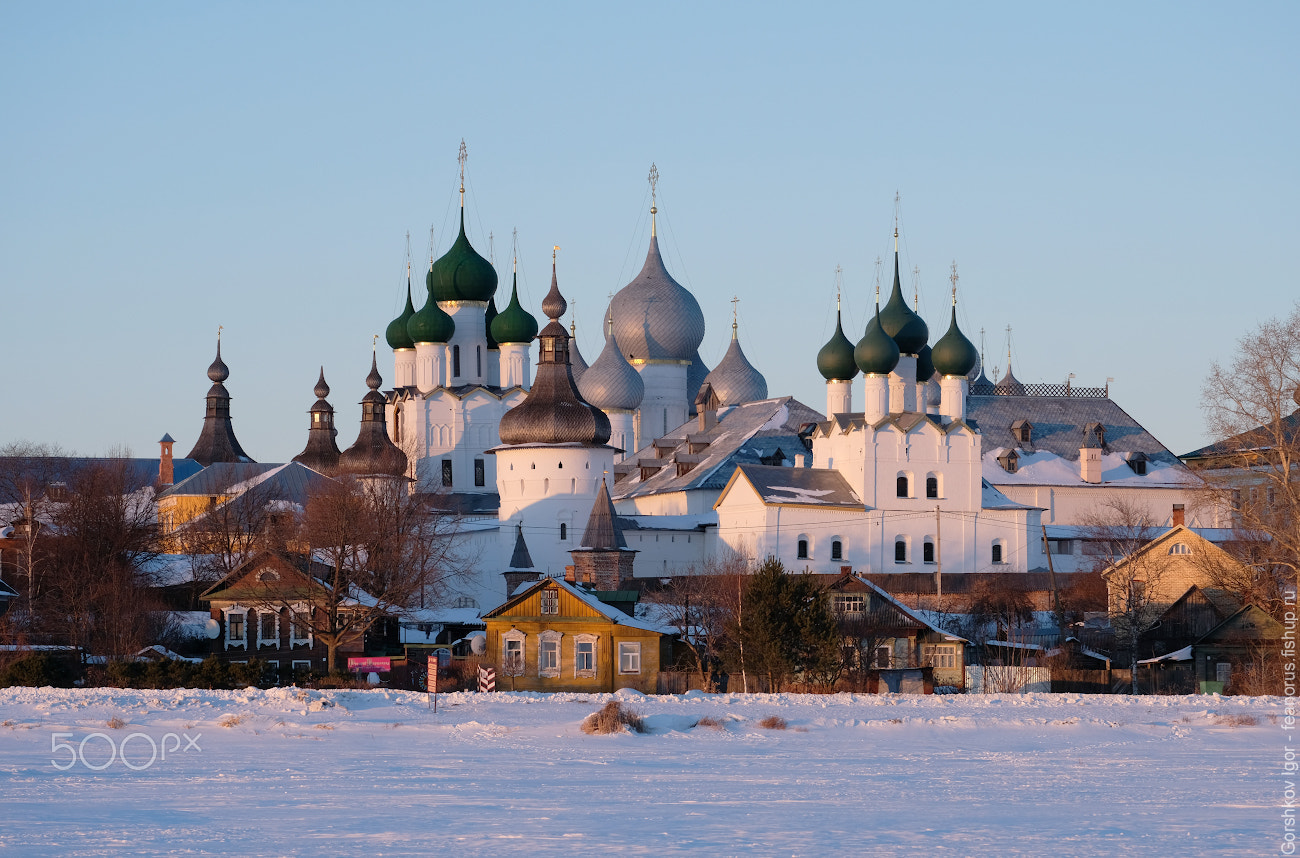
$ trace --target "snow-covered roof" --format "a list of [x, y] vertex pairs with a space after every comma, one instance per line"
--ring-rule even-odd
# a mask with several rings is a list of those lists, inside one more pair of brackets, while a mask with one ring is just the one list
[[1039, 508], [1022, 504], [1012, 500], [992, 485], [987, 478], [982, 481], [981, 490], [981, 508], [989, 510], [1024, 510], [1037, 509]]
[[904, 615], [936, 633], [942, 635], [949, 640], [965, 643], [970, 643], [967, 639], [942, 629], [921, 612], [914, 611], [906, 606], [880, 587], [866, 578], [855, 574], [852, 578], [865, 585], [882, 599], [889, 603]]
[[839, 471], [828, 469], [805, 469], [747, 464], [737, 465], [738, 473], [752, 485], [761, 500], [768, 505], [800, 505], [824, 507], [831, 506], [852, 509], [862, 509], [862, 503]]
[[671, 635], [676, 633], [676, 629], [652, 621], [631, 616], [619, 609], [603, 602], [592, 592], [559, 578], [543, 578], [519, 587], [505, 603], [487, 612], [484, 617], [489, 618], [504, 610], [508, 605], [535, 589], [552, 584], [566, 591], [594, 610], [600, 615], [614, 624], [661, 634]]
[[[718, 424], [702, 432], [697, 419], [689, 421], [627, 456], [617, 469], [621, 473], [611, 493], [615, 501], [637, 496], [705, 489], [719, 490], [727, 483], [738, 464], [759, 464], [780, 450], [788, 461], [801, 454], [812, 460], [798, 433], [802, 426], [823, 420], [820, 413], [790, 397], [779, 397], [721, 409], [717, 412]], [[643, 481], [638, 463], [643, 462], [660, 462], [653, 474]], [[689, 470], [679, 475], [677, 464], [690, 464]]]
[[1193, 659], [1192, 646], [1189, 645], [1180, 649], [1164, 655], [1149, 659], [1139, 660], [1138, 664], [1149, 664], [1161, 662], [1188, 661]]

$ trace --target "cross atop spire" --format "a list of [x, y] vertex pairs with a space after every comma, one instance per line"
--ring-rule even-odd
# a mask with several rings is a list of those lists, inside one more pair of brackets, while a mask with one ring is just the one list
[[738, 321], [738, 307], [739, 297], [734, 295], [730, 302], [733, 304], [733, 315], [732, 334], [733, 340], [737, 339]]
[[842, 278], [842, 266], [837, 264], [835, 271], [835, 280], [837, 299], [837, 315], [841, 310]]
[[490, 231], [489, 234], [489, 261], [495, 268], [494, 247], [494, 233]]
[[436, 247], [435, 240], [435, 234], [433, 225], [431, 225], [429, 229], [429, 241], [428, 245], [430, 266], [431, 270], [435, 257], [435, 251]]
[[956, 306], [957, 300], [957, 284], [959, 279], [957, 271], [957, 266], [955, 260], [951, 264], [951, 271], [950, 276], [952, 300], [953, 305]]
[[882, 259], [878, 256], [875, 261], [875, 273], [874, 277], [875, 285], [875, 293], [877, 305], [879, 304], [880, 294], [880, 282], [882, 266]]
[[459, 147], [457, 159], [459, 166], [460, 188], [460, 202], [462, 209], [464, 208], [465, 176], [465, 165], [467, 158], [467, 147], [463, 137]]
[[218, 345], [219, 350], [220, 344], [222, 331], [224, 326], [219, 325], [218, 330], [218, 335], [217, 339]]
[[411, 277], [411, 258], [410, 235], [409, 229], [406, 233], [406, 265], [408, 281], [408, 287]]
[[652, 237], [656, 236], [657, 194], [657, 183], [659, 178], [659, 174], [656, 166], [652, 161], [652, 165], [648, 174], [648, 181], [650, 186], [652, 197], [651, 216], [652, 214]]
[[914, 311], [919, 311], [919, 266], [914, 266], [913, 275], [914, 297]]
[[517, 238], [517, 227], [512, 230], [512, 270], [517, 273], [517, 247], [518, 243]]

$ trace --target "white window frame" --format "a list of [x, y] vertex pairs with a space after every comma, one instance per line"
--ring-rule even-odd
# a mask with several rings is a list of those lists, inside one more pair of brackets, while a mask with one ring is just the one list
[[[876, 646], [872, 655], [872, 666], [876, 668], [881, 668], [888, 669], [892, 667], [894, 657], [894, 653], [892, 644], [884, 644]], [[882, 655], [883, 655], [885, 663], [881, 665]]]
[[[501, 669], [503, 675], [514, 676], [523, 675], [526, 665], [526, 634], [516, 629], [501, 633]], [[509, 655], [511, 651], [510, 644], [518, 643], [519, 664], [513, 666], [510, 662]]]
[[834, 612], [840, 614], [863, 614], [866, 609], [866, 597], [861, 594], [832, 594], [832, 607]]
[[940, 669], [954, 669], [958, 668], [957, 659], [957, 646], [953, 644], [928, 644], [923, 647], [923, 659], [925, 663], [932, 667]]
[[[313, 633], [309, 622], [305, 622], [300, 625], [295, 621], [295, 617], [302, 616], [310, 617], [311, 608], [306, 603], [298, 602], [291, 607], [289, 622], [290, 648], [305, 644], [309, 649], [313, 644]], [[300, 628], [306, 630], [306, 637], [300, 637], [297, 633]]]
[[[248, 625], [249, 609], [237, 604], [223, 610], [223, 616], [225, 629], [224, 642], [226, 651], [237, 647], [248, 651], [249, 630]], [[231, 625], [230, 620], [232, 616], [240, 616], [243, 633], [242, 639], [235, 640], [231, 636]]]
[[618, 642], [618, 670], [620, 675], [641, 675], [641, 642]]
[[[548, 678], [556, 678], [560, 677], [562, 660], [561, 653], [562, 633], [552, 630], [547, 630], [539, 634], [538, 657], [538, 676]], [[545, 661], [548, 654], [554, 654], [554, 664], [547, 666]]]
[[[260, 609], [256, 612], [257, 622], [257, 648], [270, 647], [275, 648], [279, 648], [279, 621], [280, 623], [279, 611], [275, 610], [264, 610]], [[270, 615], [273, 619], [273, 636], [269, 638], [263, 637], [263, 626], [262, 617]]]
[[291, 663], [291, 667], [294, 672], [301, 671], [311, 671], [311, 660], [293, 660]]
[[558, 588], [548, 587], [542, 590], [539, 594], [539, 611], [540, 615], [555, 616], [559, 615], [559, 592]]
[[[597, 674], [598, 636], [590, 634], [579, 634], [574, 637], [574, 676], [580, 678], [594, 678]], [[579, 646], [590, 643], [591, 649], [591, 668], [580, 668]]]

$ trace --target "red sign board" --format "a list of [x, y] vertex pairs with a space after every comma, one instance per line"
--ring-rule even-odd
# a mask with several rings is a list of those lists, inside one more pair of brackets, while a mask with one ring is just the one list
[[437, 686], [439, 663], [439, 657], [435, 654], [430, 654], [427, 660], [427, 669], [428, 673], [427, 688], [430, 693], [437, 693]]
[[389, 672], [391, 669], [391, 657], [348, 657], [348, 668], [349, 672]]

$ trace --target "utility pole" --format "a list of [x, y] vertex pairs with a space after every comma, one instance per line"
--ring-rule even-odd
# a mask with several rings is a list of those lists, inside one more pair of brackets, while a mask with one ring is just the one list
[[1053, 609], [1057, 622], [1061, 647], [1064, 648], [1066, 641], [1064, 618], [1060, 603], [1059, 594], [1050, 547], [1044, 524], [1040, 521], [1043, 537], [1043, 545], [1047, 556], [1049, 572], [1049, 581], [1053, 596]]

